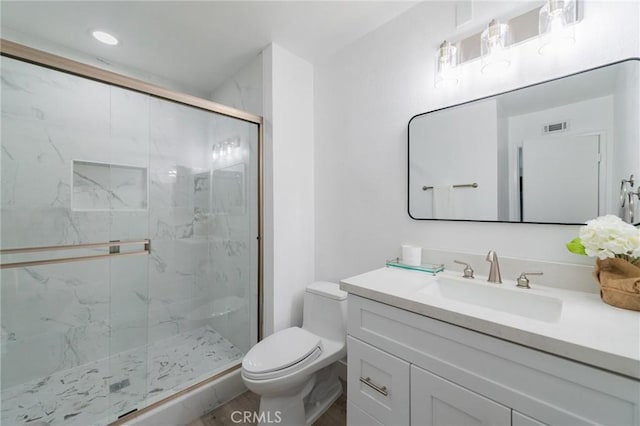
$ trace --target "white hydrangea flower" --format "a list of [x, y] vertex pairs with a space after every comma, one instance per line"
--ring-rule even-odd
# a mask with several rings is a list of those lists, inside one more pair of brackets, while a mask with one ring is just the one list
[[614, 215], [606, 215], [587, 222], [586, 226], [580, 228], [579, 237], [584, 247], [587, 255], [596, 257], [603, 259], [616, 257], [631, 258], [636, 258], [640, 257], [640, 230], [634, 226], [621, 220], [620, 218]]

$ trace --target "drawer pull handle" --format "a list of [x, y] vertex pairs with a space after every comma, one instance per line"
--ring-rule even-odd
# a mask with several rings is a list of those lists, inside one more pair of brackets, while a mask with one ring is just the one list
[[385, 396], [388, 396], [388, 391], [386, 385], [381, 387], [375, 384], [371, 381], [370, 377], [365, 377], [367, 378], [360, 377], [360, 382], [361, 382], [373, 389], [381, 394]]

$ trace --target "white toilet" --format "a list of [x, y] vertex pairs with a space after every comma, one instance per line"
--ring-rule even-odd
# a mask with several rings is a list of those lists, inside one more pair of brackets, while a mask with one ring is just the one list
[[338, 284], [327, 282], [315, 282], [307, 287], [304, 296], [303, 327], [293, 327], [276, 332], [256, 344], [245, 356], [242, 363], [242, 377], [246, 386], [255, 393], [261, 395], [259, 425], [278, 423], [284, 425], [298, 426], [311, 425], [342, 393], [342, 387], [339, 380], [335, 363], [346, 355], [346, 315], [347, 293], [340, 290]]

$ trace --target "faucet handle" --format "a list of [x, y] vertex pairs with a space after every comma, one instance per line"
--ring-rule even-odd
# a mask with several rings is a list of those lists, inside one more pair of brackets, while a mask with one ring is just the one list
[[529, 281], [530, 282], [527, 276], [530, 275], [543, 275], [543, 272], [525, 272], [521, 273], [517, 280], [517, 287], [530, 289]]
[[463, 277], [465, 278], [469, 278], [473, 279], [474, 277], [474, 271], [468, 263], [462, 262], [454, 259], [454, 263], [465, 265], [465, 267], [463, 271]]

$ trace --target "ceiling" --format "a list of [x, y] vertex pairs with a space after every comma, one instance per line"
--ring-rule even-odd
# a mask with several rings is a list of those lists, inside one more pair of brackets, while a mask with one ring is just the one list
[[[319, 61], [399, 15], [418, 2], [412, 1], [164, 1], [3, 1], [1, 3], [1, 22], [2, 36], [15, 41], [36, 40], [59, 46], [133, 69], [145, 71], [181, 84], [201, 94], [207, 94], [246, 64], [272, 42], [277, 44], [311, 63]], [[120, 44], [114, 47], [100, 44], [91, 37], [90, 32], [96, 29], [107, 31], [119, 38]]]

